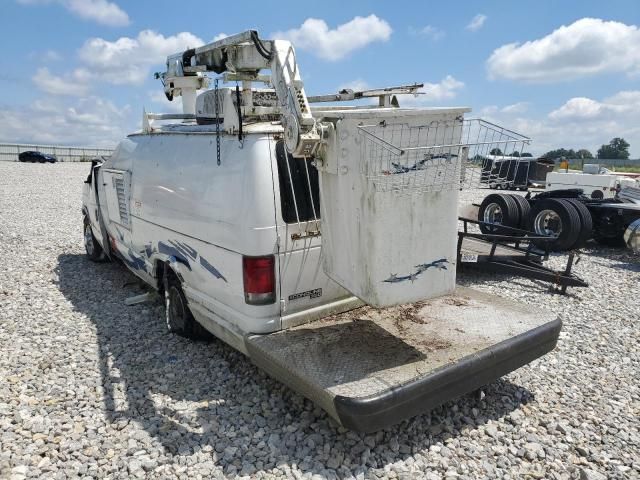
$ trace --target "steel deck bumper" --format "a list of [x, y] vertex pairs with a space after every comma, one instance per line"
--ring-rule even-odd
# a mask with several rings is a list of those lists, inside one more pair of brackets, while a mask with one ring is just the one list
[[555, 347], [562, 324], [552, 313], [532, 312], [529, 307], [466, 288], [457, 288], [456, 293], [425, 302], [382, 309], [364, 307], [276, 333], [265, 335], [252, 335], [245, 338], [246, 349], [253, 362], [268, 373], [316, 403], [347, 428], [367, 432], [374, 431], [418, 414], [489, 383], [543, 355]]
[[403, 385], [392, 387], [381, 393], [363, 398], [352, 398], [338, 395], [333, 399], [340, 422], [346, 427], [355, 430], [369, 432], [378, 430], [429, 410], [457, 397], [475, 390], [485, 385], [549, 352], [555, 348], [562, 323], [557, 319], [544, 325], [439, 369], [430, 374]]

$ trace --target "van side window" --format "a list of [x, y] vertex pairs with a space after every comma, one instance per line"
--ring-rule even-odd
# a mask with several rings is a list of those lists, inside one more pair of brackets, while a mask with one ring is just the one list
[[[281, 209], [283, 218], [286, 223], [295, 223], [299, 221], [308, 221], [320, 218], [320, 203], [318, 173], [315, 167], [311, 165], [309, 161], [301, 158], [294, 158], [287, 152], [283, 141], [279, 140], [276, 145], [276, 155], [280, 188]], [[298, 217], [296, 214], [297, 206]]]

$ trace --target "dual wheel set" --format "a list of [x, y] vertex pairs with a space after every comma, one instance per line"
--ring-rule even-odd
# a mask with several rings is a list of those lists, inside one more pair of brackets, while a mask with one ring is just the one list
[[533, 244], [542, 249], [547, 248], [551, 251], [562, 251], [580, 248], [591, 238], [593, 230], [593, 221], [590, 213], [586, 206], [577, 199], [567, 198], [547, 198], [531, 200], [517, 194], [490, 194], [485, 198], [480, 206], [478, 216], [481, 231], [486, 234], [494, 234], [518, 236], [522, 234], [501, 226], [530, 231], [537, 236], [552, 237], [553, 241], [532, 240]]

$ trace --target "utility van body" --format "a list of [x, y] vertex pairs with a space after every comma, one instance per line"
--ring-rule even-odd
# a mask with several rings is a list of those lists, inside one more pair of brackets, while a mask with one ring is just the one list
[[[310, 200], [306, 191], [307, 179], [300, 175], [298, 162], [286, 153], [281, 139], [282, 129], [272, 126], [258, 125], [256, 134], [248, 127], [242, 147], [234, 136], [224, 135], [221, 140], [221, 155], [224, 160], [218, 167], [215, 156], [215, 134], [210, 127], [172, 125], [153, 134], [133, 134], [119, 144], [112, 156], [103, 165], [94, 167], [95, 183], [85, 184], [85, 205], [93, 230], [100, 232], [100, 222], [93, 189], [97, 186], [97, 198], [102, 200], [106, 238], [113, 254], [122, 260], [132, 272], [146, 282], [155, 285], [162, 276], [165, 262], [182, 277], [183, 289], [196, 320], [243, 351], [242, 337], [246, 332], [269, 333], [304, 322], [309, 315], [318, 317], [359, 305], [358, 300], [326, 276], [321, 266], [319, 236], [293, 242], [290, 235], [303, 232], [316, 221], [310, 208], [303, 209], [302, 202]], [[290, 190], [280, 191], [280, 177], [288, 180], [287, 163], [297, 174], [294, 179], [302, 219], [300, 223], [296, 219]], [[320, 221], [317, 172], [313, 170], [311, 184], [315, 188], [316, 218]], [[275, 273], [264, 278], [260, 270], [253, 270], [260, 261]]]
[[[390, 98], [393, 92], [413, 93], [419, 85], [318, 97], [316, 102], [378, 96], [380, 107], [309, 107], [288, 41], [262, 41], [250, 30], [168, 58], [167, 73], [162, 75], [168, 99], [182, 94], [184, 115], [143, 115], [143, 129], [122, 140], [111, 157], [94, 161], [83, 189], [84, 244], [90, 260], [117, 259], [164, 299], [168, 330], [185, 336], [214, 335], [237, 349], [274, 377], [317, 403], [341, 424], [360, 431], [375, 431], [478, 388], [554, 349], [562, 323], [553, 313], [537, 312], [502, 299], [455, 286], [457, 198], [460, 181], [473, 175], [475, 170], [462, 168], [469, 153], [462, 134], [466, 109], [399, 109]], [[220, 72], [235, 61], [234, 78], [258, 80], [257, 70], [271, 64], [273, 89], [257, 90], [247, 80], [242, 89], [216, 88], [195, 96], [195, 89], [203, 87], [202, 68]], [[380, 163], [362, 165], [363, 152]], [[286, 101], [291, 92], [297, 97], [294, 106]], [[483, 141], [480, 146], [489, 150], [495, 146]]]
[[622, 177], [614, 174], [604, 174], [573, 172], [548, 172], [546, 179], [546, 190], [561, 190], [577, 188], [582, 189], [585, 195], [591, 196], [593, 198], [614, 198], [617, 192], [624, 187], [637, 187], [638, 183], [636, 179]]
[[197, 324], [250, 357], [260, 367], [320, 405], [339, 422], [355, 430], [372, 431], [418, 413], [485, 384], [554, 348], [561, 324], [555, 315], [531, 311], [500, 299], [462, 288], [437, 300], [375, 310], [359, 308], [364, 303], [326, 275], [323, 268], [321, 235], [312, 235], [321, 225], [317, 170], [307, 170], [301, 162], [287, 154], [281, 141], [282, 129], [270, 124], [246, 125], [242, 144], [235, 135], [220, 134], [221, 165], [216, 161], [216, 133], [211, 125], [174, 124], [127, 136], [105, 162], [95, 162], [84, 188], [85, 241], [123, 262], [129, 270], [156, 291], [164, 292], [169, 271], [178, 278], [189, 308]]

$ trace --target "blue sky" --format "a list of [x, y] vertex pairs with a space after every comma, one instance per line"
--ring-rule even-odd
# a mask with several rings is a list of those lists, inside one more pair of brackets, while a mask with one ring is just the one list
[[201, 42], [208, 42], [221, 33], [229, 34], [252, 28], [268, 39], [274, 32], [293, 40], [308, 94], [331, 93], [342, 87], [375, 87], [414, 82], [426, 82], [425, 96], [407, 101], [413, 106], [471, 106], [474, 115], [492, 120], [533, 138], [532, 152], [540, 153], [555, 147], [594, 149], [614, 136], [624, 136], [631, 144], [632, 157], [640, 157], [640, 4], [637, 0], [622, 1], [448, 2], [269, 2], [142, 1], [102, 0], [3, 0], [0, 40], [0, 141], [114, 145], [121, 136], [139, 127], [142, 108], [156, 112], [175, 107], [162, 100], [161, 85], [151, 75], [162, 68], [166, 55]]

